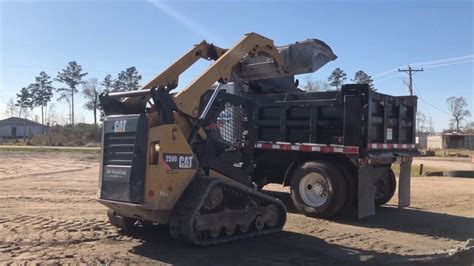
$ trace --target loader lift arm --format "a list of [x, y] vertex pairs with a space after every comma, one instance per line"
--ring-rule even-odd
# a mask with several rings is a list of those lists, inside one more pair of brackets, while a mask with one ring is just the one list
[[[204, 41], [197, 45], [151, 81], [141, 88], [141, 90], [149, 90], [153, 88], [164, 89], [170, 91], [178, 86], [179, 76], [182, 73], [201, 58], [209, 60], [215, 60], [215, 62], [205, 70], [205, 72], [173, 97], [178, 111], [188, 117], [197, 118], [198, 114], [200, 97], [217, 81], [224, 83], [231, 81], [234, 68], [245, 56], [255, 57], [256, 56], [262, 56], [270, 58], [273, 62], [275, 67], [275, 73], [284, 74], [282, 58], [272, 40], [255, 33], [249, 33], [244, 36], [235, 46], [227, 50], [221, 48], [208, 43]], [[143, 106], [151, 96], [147, 95], [140, 98], [129, 98], [124, 101], [124, 106], [128, 105], [132, 106], [137, 104], [141, 101]]]
[[277, 49], [274, 45], [272, 40], [255, 33], [249, 33], [244, 36], [236, 45], [228, 50], [212, 65], [205, 70], [206, 71], [180, 92], [176, 94], [174, 98], [177, 106], [180, 111], [192, 117], [197, 117], [198, 115], [200, 97], [217, 81], [224, 83], [230, 82], [233, 68], [247, 55], [252, 57], [262, 55], [272, 59], [275, 67], [280, 75], [285, 74], [282, 68], [283, 64], [282, 59]]
[[196, 45], [190, 50], [164, 71], [154, 78], [140, 89], [145, 90], [150, 89], [156, 87], [166, 87], [167, 89], [171, 89], [177, 87], [179, 79], [179, 75], [181, 74], [200, 59], [202, 58], [208, 60], [216, 60], [222, 55], [226, 52], [226, 50], [208, 43], [206, 41], [202, 41], [202, 42]]
[[[203, 58], [207, 60], [217, 60], [220, 56], [226, 52], [226, 50], [208, 43], [206, 41], [202, 41], [202, 42], [196, 45], [182, 56], [165, 70], [150, 81], [139, 90], [149, 90], [153, 88], [164, 88], [168, 90], [172, 90], [178, 86], [179, 76], [181, 74], [200, 59]], [[123, 102], [126, 104], [131, 104], [129, 105], [137, 104], [141, 100], [148, 100], [150, 97], [145, 97], [141, 99], [135, 98], [128, 98]]]

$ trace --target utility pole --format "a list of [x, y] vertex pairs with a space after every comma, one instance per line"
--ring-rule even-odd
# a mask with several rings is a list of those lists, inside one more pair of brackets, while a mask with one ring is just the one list
[[429, 120], [428, 124], [429, 122], [429, 135], [433, 135], [434, 133], [434, 129], [431, 115], [430, 117]]
[[411, 66], [408, 66], [408, 69], [398, 69], [398, 72], [404, 72], [408, 73], [409, 77], [409, 88], [410, 96], [414, 95], [413, 94], [413, 90], [412, 73], [415, 72], [420, 72], [424, 71], [423, 68], [419, 69], [412, 69]]

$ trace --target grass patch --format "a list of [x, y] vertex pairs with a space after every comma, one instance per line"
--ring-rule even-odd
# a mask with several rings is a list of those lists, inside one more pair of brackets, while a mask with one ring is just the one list
[[435, 150], [435, 156], [440, 157], [469, 157], [473, 155], [474, 155], [474, 152], [469, 150], [457, 149], [449, 149], [445, 150]]
[[[411, 169], [411, 175], [412, 177], [416, 177], [425, 176], [425, 173], [428, 172], [443, 171], [447, 171], [444, 169], [438, 168], [424, 165], [423, 168], [423, 172], [420, 176], [420, 165], [418, 164], [412, 164]], [[400, 173], [400, 166], [401, 165], [393, 163], [391, 167], [395, 174], [396, 175], [398, 176]]]

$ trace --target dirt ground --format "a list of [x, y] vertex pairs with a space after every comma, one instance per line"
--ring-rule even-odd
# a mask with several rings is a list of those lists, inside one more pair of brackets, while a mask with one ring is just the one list
[[303, 265], [328, 264], [332, 265], [375, 264], [413, 264], [417, 263], [452, 264], [472, 264], [474, 258], [472, 252], [459, 256], [445, 256], [449, 251], [462, 245], [469, 239], [474, 237], [474, 179], [445, 177], [424, 177], [414, 178], [412, 184], [412, 207], [407, 209], [396, 209], [396, 198], [387, 206], [377, 209], [377, 216], [360, 221], [354, 217], [342, 218], [330, 221], [311, 218], [295, 213], [288, 194], [278, 185], [270, 185], [267, 192], [284, 200], [289, 210], [288, 221], [282, 233], [205, 248], [192, 247], [172, 240], [164, 226], [141, 231], [134, 237], [122, 235], [106, 221], [106, 208], [95, 202], [99, 166], [97, 154], [59, 152], [55, 153], [44, 153], [0, 152], [0, 264], [25, 262], [56, 263], [156, 264], [243, 265]]
[[453, 170], [458, 171], [470, 171], [474, 170], [474, 164], [471, 163], [471, 158], [457, 158], [427, 157], [418, 157], [413, 160], [413, 164], [424, 164], [425, 166], [429, 166], [443, 169], [449, 171]]

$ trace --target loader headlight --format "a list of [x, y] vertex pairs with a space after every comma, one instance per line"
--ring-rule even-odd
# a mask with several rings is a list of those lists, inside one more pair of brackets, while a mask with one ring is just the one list
[[153, 144], [155, 152], [159, 152], [160, 150], [160, 145], [158, 143], [154, 143], [154, 146]]
[[152, 165], [157, 165], [159, 160], [159, 155], [160, 147], [159, 142], [152, 142], [151, 144], [150, 142], [149, 155], [149, 164]]

